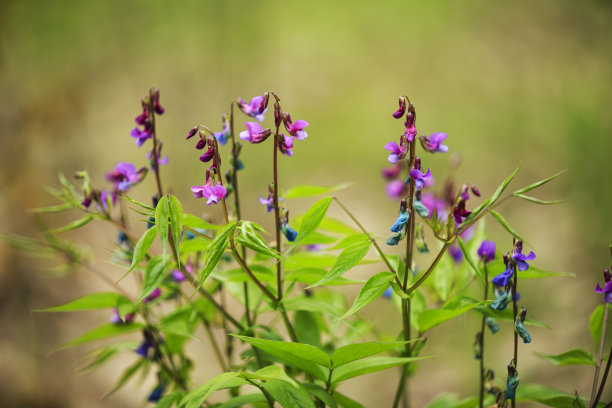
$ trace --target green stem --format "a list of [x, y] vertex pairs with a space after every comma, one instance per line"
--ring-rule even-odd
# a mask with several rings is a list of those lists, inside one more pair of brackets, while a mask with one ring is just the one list
[[287, 329], [289, 335], [292, 341], [297, 343], [299, 341], [292, 326], [285, 309], [283, 304], [279, 303], [278, 305], [280, 314], [281, 314], [282, 318]]
[[433, 262], [423, 276], [409, 288], [404, 292], [407, 294], [414, 292], [429, 276], [433, 271], [450, 245], [451, 245], [452, 241], [446, 242], [437, 255]]

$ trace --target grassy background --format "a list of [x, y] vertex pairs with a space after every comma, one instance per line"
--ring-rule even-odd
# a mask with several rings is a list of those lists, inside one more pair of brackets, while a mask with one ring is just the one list
[[[220, 117], [237, 95], [247, 98], [267, 90], [275, 90], [292, 116], [310, 121], [308, 140], [296, 143], [294, 158], [281, 160], [281, 185], [356, 183], [340, 195], [373, 232], [384, 237], [397, 205], [386, 198], [379, 170], [386, 164], [385, 142], [397, 139], [402, 126], [391, 118], [398, 94], [407, 93], [417, 106], [419, 132], [448, 132], [448, 146], [464, 161], [452, 178], [476, 184], [486, 195], [525, 157], [516, 185], [524, 185], [568, 167], [567, 173], [540, 193], [540, 198], [566, 198], [564, 205], [546, 208], [518, 201], [500, 208], [505, 217], [533, 243], [541, 268], [575, 273], [578, 278], [536, 282], [522, 294], [533, 315], [551, 325], [552, 331], [536, 330], [533, 345], [526, 349], [521, 382], [532, 379], [570, 391], [589, 392], [590, 368], [554, 368], [530, 355], [531, 350], [555, 353], [576, 347], [592, 349], [586, 324], [589, 313], [600, 300], [592, 291], [609, 259], [612, 219], [610, 210], [612, 71], [612, 9], [606, 1], [421, 2], [397, 1], [146, 1], [5, 1], [0, 4], [0, 88], [3, 99], [0, 115], [1, 209], [2, 231], [34, 234], [35, 224], [26, 208], [52, 202], [41, 186], [56, 184], [56, 175], [86, 168], [100, 185], [104, 174], [116, 161], [129, 160], [144, 165], [144, 151], [135, 148], [129, 134], [142, 95], [152, 86], [159, 86], [166, 112], [157, 125], [171, 164], [164, 169], [164, 181], [192, 212], [200, 211], [202, 203], [190, 198], [189, 186], [202, 183], [203, 169], [191, 144], [183, 141], [187, 129], [199, 122], [220, 129]], [[87, 274], [77, 274], [66, 280], [53, 280], [36, 273], [34, 264], [0, 245], [0, 317], [2, 321], [0, 391], [10, 406], [137, 406], [147, 392], [127, 390], [102, 403], [97, 400], [110, 387], [121, 364], [76, 381], [69, 373], [81, 349], [47, 356], [48, 350], [91, 326], [91, 316], [30, 316], [29, 309], [59, 303], [101, 287]], [[440, 329], [440, 338], [430, 338], [430, 351], [444, 353], [444, 361], [427, 362], [412, 386], [417, 407], [444, 389], [467, 397], [475, 388], [474, 378], [457, 374], [462, 367], [477, 367], [470, 357], [474, 319], [462, 319]], [[270, 180], [270, 155], [259, 146], [245, 146], [243, 156], [248, 171], [241, 173], [246, 217], [270, 222], [257, 200]], [[390, 371], [368, 377], [371, 388], [348, 383], [354, 394], [373, 407], [391, 396], [397, 375]], [[102, 264], [115, 232], [89, 226], [83, 234]], [[392, 306], [381, 302], [368, 311], [386, 331], [393, 333], [400, 318]], [[424, 156], [425, 165], [440, 176], [449, 168], [451, 155]], [[492, 238], [509, 241], [501, 229], [489, 221]], [[299, 214], [310, 202], [297, 201], [291, 211]], [[496, 367], [502, 377], [506, 356], [501, 355]], [[508, 351], [510, 345], [500, 340], [497, 348]], [[135, 196], [148, 200], [143, 186]], [[366, 277], [372, 271], [365, 269], [356, 273]], [[211, 374], [203, 371], [197, 377], [204, 380]]]

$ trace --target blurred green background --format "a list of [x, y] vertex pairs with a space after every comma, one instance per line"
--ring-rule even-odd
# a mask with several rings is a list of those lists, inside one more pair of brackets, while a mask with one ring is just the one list
[[[159, 87], [165, 112], [157, 126], [171, 163], [163, 169], [164, 181], [191, 212], [202, 211], [202, 202], [191, 198], [189, 186], [203, 183], [203, 169], [192, 143], [183, 142], [187, 129], [200, 122], [220, 131], [221, 117], [235, 96], [249, 98], [266, 90], [275, 90], [294, 119], [309, 120], [309, 139], [295, 144], [294, 157], [281, 159], [281, 186], [309, 183], [328, 185], [353, 180], [354, 186], [338, 194], [370, 230], [383, 238], [395, 217], [396, 205], [385, 196], [380, 170], [386, 163], [385, 142], [398, 139], [402, 125], [391, 117], [400, 94], [407, 94], [417, 107], [419, 132], [446, 131], [451, 152], [460, 155], [463, 165], [452, 175], [455, 180], [475, 183], [486, 196], [524, 158], [515, 186], [527, 184], [567, 168], [568, 172], [537, 194], [543, 199], [566, 198], [565, 204], [546, 208], [523, 202], [506, 203], [500, 210], [512, 225], [531, 240], [541, 268], [576, 273], [576, 278], [534, 281], [522, 291], [531, 316], [550, 324], [552, 331], [534, 329], [534, 343], [521, 348], [523, 359], [521, 382], [533, 381], [588, 395], [592, 368], [554, 367], [535, 358], [530, 351], [557, 353], [576, 347], [593, 348], [588, 332], [588, 316], [601, 299], [592, 292], [610, 262], [608, 246], [611, 241], [612, 109], [612, 6], [606, 1], [431, 1], [153, 1], [4, 1], [0, 3], [0, 88], [3, 100], [0, 116], [0, 164], [2, 232], [35, 235], [36, 224], [26, 208], [54, 203], [42, 186], [57, 184], [57, 174], [86, 169], [99, 186], [116, 161], [128, 160], [144, 166], [145, 149], [137, 150], [128, 134], [140, 109], [139, 99], [152, 86]], [[0, 245], [0, 390], [5, 406], [31, 407], [140, 406], [152, 383], [142, 388], [134, 385], [102, 402], [100, 398], [111, 386], [123, 364], [119, 361], [98, 373], [82, 378], [70, 374], [83, 349], [47, 355], [53, 348], [92, 326], [92, 316], [32, 316], [29, 310], [66, 301], [104, 287], [85, 272], [63, 279], [50, 279], [36, 270], [39, 265]], [[444, 357], [425, 363], [412, 384], [414, 406], [421, 406], [442, 390], [467, 396], [476, 391], [476, 362], [470, 358], [476, 318], [465, 317], [435, 330], [427, 349]], [[271, 179], [270, 154], [263, 146], [244, 146], [243, 158], [248, 170], [241, 174], [246, 216], [269, 224], [270, 219], [257, 201]], [[367, 383], [349, 382], [345, 391], [370, 406], [386, 406], [398, 379], [394, 370], [367, 376]], [[81, 234], [96, 255], [101, 268], [115, 269], [104, 262], [114, 237], [113, 229], [88, 226]], [[398, 331], [399, 315], [392, 305], [380, 301], [365, 312], [387, 333]], [[499, 339], [491, 360], [502, 379], [511, 344]], [[452, 155], [423, 156], [424, 163], [436, 176], [447, 172]], [[498, 241], [498, 248], [511, 246], [509, 237], [490, 219], [490, 236]], [[196, 374], [200, 382], [210, 377], [205, 361], [210, 356], [200, 347], [193, 350], [204, 360]], [[311, 201], [303, 200], [291, 204], [294, 215], [307, 208]], [[148, 201], [144, 185], [134, 196]], [[70, 213], [55, 225], [77, 216]], [[373, 271], [363, 268], [361, 278]]]

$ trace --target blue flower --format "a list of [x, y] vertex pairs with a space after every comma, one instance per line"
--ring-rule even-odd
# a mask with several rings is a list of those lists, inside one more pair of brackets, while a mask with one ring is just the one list
[[495, 252], [496, 246], [495, 242], [491, 241], [483, 240], [483, 241], [477, 252], [478, 256], [486, 262], [491, 262], [495, 257]]
[[294, 242], [297, 237], [297, 231], [296, 231], [286, 224], [281, 225], [281, 232], [284, 234], [288, 241], [293, 242]]
[[394, 224], [392, 225], [391, 230], [393, 232], [401, 232], [404, 226], [408, 221], [410, 217], [410, 216], [407, 211], [400, 211], [400, 213]]
[[506, 287], [509, 279], [513, 276], [513, 270], [511, 269], [506, 269], [506, 270], [493, 278], [492, 282], [497, 286], [502, 287]]
[[161, 384], [159, 384], [151, 393], [148, 398], [149, 403], [150, 402], [158, 402], [161, 398], [163, 395], [165, 390], [165, 386]]

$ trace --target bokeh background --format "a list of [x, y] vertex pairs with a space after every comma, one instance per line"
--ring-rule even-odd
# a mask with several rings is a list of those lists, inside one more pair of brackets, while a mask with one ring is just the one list
[[[292, 116], [310, 121], [308, 140], [296, 143], [294, 157], [281, 159], [282, 186], [310, 183], [330, 185], [353, 180], [354, 186], [338, 194], [371, 231], [384, 238], [398, 206], [386, 197], [380, 171], [386, 162], [385, 142], [398, 139], [402, 124], [390, 118], [400, 94], [406, 93], [417, 106], [419, 132], [445, 131], [452, 154], [423, 157], [435, 176], [448, 172], [453, 155], [460, 155], [463, 164], [451, 174], [455, 180], [472, 182], [486, 195], [524, 158], [515, 186], [525, 185], [567, 168], [567, 173], [537, 194], [544, 199], [564, 198], [565, 204], [547, 208], [524, 202], [506, 203], [500, 210], [516, 229], [529, 238], [541, 268], [577, 274], [575, 278], [533, 281], [521, 291], [531, 316], [547, 323], [552, 330], [533, 329], [534, 343], [522, 349], [521, 383], [536, 382], [589, 395], [593, 369], [589, 367], [555, 367], [537, 359], [531, 351], [558, 353], [577, 347], [594, 350], [588, 331], [588, 316], [601, 299], [593, 293], [595, 283], [603, 281], [601, 271], [610, 264], [612, 177], [612, 82], [612, 6], [606, 1], [433, 1], [180, 1], [4, 1], [0, 3], [0, 89], [3, 102], [0, 111], [0, 202], [1, 232], [35, 236], [36, 223], [27, 208], [55, 203], [42, 186], [57, 185], [57, 175], [87, 169], [97, 184], [104, 185], [104, 174], [119, 160], [145, 164], [144, 151], [136, 148], [128, 134], [140, 109], [139, 100], [151, 86], [159, 86], [166, 113], [158, 122], [158, 132], [171, 163], [163, 169], [163, 179], [191, 212], [203, 211], [202, 202], [191, 198], [189, 186], [203, 183], [203, 168], [191, 143], [184, 143], [185, 130], [200, 122], [220, 130], [222, 116], [235, 96], [249, 98], [266, 90], [275, 90]], [[99, 399], [115, 382], [126, 361], [116, 361], [97, 373], [81, 377], [72, 374], [86, 347], [49, 354], [54, 348], [108, 318], [105, 314], [49, 315], [31, 314], [30, 309], [61, 303], [105, 287], [93, 276], [83, 271], [58, 280], [39, 270], [42, 265], [3, 245], [0, 249], [0, 394], [6, 407], [75, 407], [142, 406], [153, 381], [131, 385], [104, 401]], [[421, 371], [411, 384], [415, 406], [421, 406], [444, 390], [465, 397], [475, 392], [477, 363], [470, 356], [477, 321], [472, 315], [449, 323], [434, 331], [426, 348], [444, 357], [421, 364]], [[265, 194], [271, 176], [269, 152], [257, 146], [245, 146], [243, 156], [248, 170], [241, 174], [246, 216], [271, 225], [256, 196]], [[369, 406], [387, 406], [395, 390], [397, 372], [389, 370], [347, 383], [345, 391]], [[90, 225], [70, 238], [85, 240], [103, 269], [113, 276], [119, 272], [104, 261], [112, 247], [113, 229]], [[365, 311], [379, 329], [395, 334], [400, 317], [392, 304], [380, 300]], [[512, 345], [500, 338], [491, 346], [490, 359], [502, 378]], [[204, 346], [193, 348], [201, 367], [196, 378], [203, 382], [217, 370]], [[489, 219], [490, 237], [509, 248], [510, 240], [501, 228]], [[55, 227], [78, 216], [71, 213], [47, 221]], [[312, 200], [292, 202], [294, 214], [306, 209]], [[150, 180], [133, 194], [144, 201]], [[373, 271], [360, 269], [355, 276], [364, 277]]]

